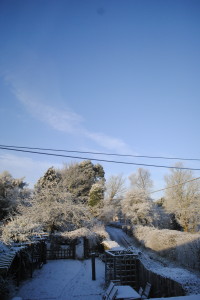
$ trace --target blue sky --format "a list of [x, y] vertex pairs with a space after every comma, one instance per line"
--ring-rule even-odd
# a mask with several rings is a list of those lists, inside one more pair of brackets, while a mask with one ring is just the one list
[[[86, 151], [158, 156], [198, 158], [200, 145], [199, 135], [200, 87], [200, 2], [192, 0], [108, 0], [104, 1], [90, 0], [53, 0], [0, 0], [0, 93], [1, 103], [0, 108], [1, 144]], [[0, 172], [6, 169], [15, 177], [25, 176], [27, 181], [32, 184], [52, 165], [60, 168], [63, 162], [67, 163], [73, 160], [0, 150]], [[118, 165], [109, 163], [102, 163], [107, 177], [121, 173], [127, 176], [136, 171], [137, 166]], [[169, 173], [168, 169], [148, 168], [152, 175], [155, 190], [164, 186], [163, 175]], [[173, 161], [128, 158], [126, 161], [149, 164], [174, 165]], [[200, 162], [186, 162], [185, 167], [200, 168]], [[97, 156], [101, 159], [117, 159], [112, 157]], [[195, 171], [193, 176], [199, 176], [200, 171]]]

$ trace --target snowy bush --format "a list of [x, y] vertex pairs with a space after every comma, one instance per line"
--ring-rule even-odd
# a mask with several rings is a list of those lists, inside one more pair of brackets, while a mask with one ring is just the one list
[[132, 190], [127, 192], [123, 200], [122, 201], [122, 212], [124, 215], [126, 219], [130, 220], [132, 224], [137, 225], [141, 224], [142, 225], [152, 225], [154, 221], [154, 211], [153, 202], [145, 193], [138, 190]]
[[33, 232], [34, 233], [41, 232], [42, 230], [42, 228], [40, 224], [36, 223], [32, 223], [28, 218], [24, 218], [23, 216], [17, 216], [8, 223], [2, 230], [2, 239], [5, 244], [9, 244], [13, 242], [23, 242], [29, 240]]
[[133, 228], [133, 236], [145, 247], [157, 252], [160, 255], [169, 259], [177, 261], [183, 265], [191, 268], [198, 269], [200, 265], [200, 234], [193, 234], [171, 230], [166, 229], [162, 230], [157, 229], [152, 227], [142, 226], [138, 225]]
[[105, 231], [105, 227], [102, 225], [95, 225], [95, 226], [89, 229], [89, 228], [84, 227], [68, 232], [64, 232], [60, 234], [61, 236], [70, 240], [78, 239], [79, 238], [84, 237], [88, 239], [90, 243], [91, 246], [95, 245], [102, 241], [103, 239], [107, 239], [109, 236], [107, 232]]
[[109, 235], [105, 229], [104, 225], [100, 224], [96, 225], [92, 228], [92, 230], [97, 236], [99, 236], [99, 238], [104, 239], [108, 239], [109, 237]]

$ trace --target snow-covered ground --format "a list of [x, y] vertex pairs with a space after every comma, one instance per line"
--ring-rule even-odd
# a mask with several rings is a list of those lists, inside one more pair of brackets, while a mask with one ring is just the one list
[[153, 272], [161, 275], [164, 277], [172, 279], [180, 283], [184, 288], [187, 292], [188, 295], [193, 294], [200, 294], [200, 273], [187, 270], [183, 268], [175, 262], [171, 262], [168, 260], [157, 255], [152, 251], [143, 249], [143, 247], [139, 247], [133, 239], [132, 237], [127, 236], [125, 232], [120, 229], [112, 227], [107, 227], [107, 230], [112, 239], [118, 242], [120, 246], [128, 247], [132, 249], [139, 254], [139, 257], [145, 267]]
[[[61, 260], [49, 261], [40, 269], [34, 271], [33, 278], [25, 281], [21, 285], [15, 296], [21, 296], [25, 300], [88, 300], [101, 300], [105, 289], [105, 266], [103, 262], [96, 258], [96, 281], [92, 280], [92, 273], [91, 260]], [[183, 285], [188, 292], [188, 295], [196, 294], [200, 294], [200, 277], [199, 275], [182, 268], [174, 263], [168, 261], [155, 255], [150, 251], [146, 251], [135, 244], [133, 239], [129, 237], [120, 229], [108, 227], [108, 231], [112, 239], [116, 241], [120, 246], [129, 247], [132, 245], [132, 249], [139, 254], [141, 260], [146, 267], [154, 272], [177, 281]], [[171, 299], [184, 300], [200, 300], [200, 295], [197, 295], [193, 298], [189, 299], [183, 297], [173, 298]]]
[[104, 292], [105, 284], [105, 267], [103, 262], [96, 257], [96, 280], [92, 280], [92, 273], [91, 260], [59, 260], [49, 261], [40, 269], [34, 270], [33, 278], [25, 281], [21, 284], [18, 291], [14, 296], [19, 296], [23, 298], [23, 300], [74, 300], [72, 299], [81, 300], [101, 300]]

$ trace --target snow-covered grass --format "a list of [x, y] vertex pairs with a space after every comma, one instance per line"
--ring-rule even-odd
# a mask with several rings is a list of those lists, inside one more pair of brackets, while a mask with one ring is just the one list
[[42, 269], [36, 270], [33, 275], [33, 278], [25, 281], [21, 284], [19, 289], [15, 296], [21, 296], [25, 300], [74, 300], [72, 299], [81, 300], [98, 300], [102, 299], [102, 294], [104, 293], [105, 283], [105, 267], [103, 262], [96, 257], [96, 280], [92, 280], [92, 273], [91, 260], [59, 260], [49, 261], [44, 265]]
[[[150, 250], [138, 245], [134, 238], [128, 236], [120, 229], [112, 227], [107, 228], [107, 229], [112, 237], [122, 246], [128, 247], [134, 251], [134, 253], [138, 253], [140, 260], [147, 269], [151, 271], [164, 277], [169, 278], [176, 281], [181, 284], [188, 295], [193, 294], [200, 294], [200, 273], [195, 271], [190, 271], [182, 267], [178, 263], [174, 261], [170, 261], [168, 258], [159, 256], [155, 251]], [[159, 234], [154, 238], [159, 240]], [[148, 233], [146, 230], [146, 234], [148, 237]]]
[[200, 251], [200, 234], [198, 233], [194, 234], [165, 229], [159, 230], [153, 227], [141, 226], [134, 226], [133, 229], [133, 236], [145, 247], [157, 252], [158, 254], [162, 256], [178, 262], [187, 267], [199, 270], [200, 264], [200, 259], [199, 255]]

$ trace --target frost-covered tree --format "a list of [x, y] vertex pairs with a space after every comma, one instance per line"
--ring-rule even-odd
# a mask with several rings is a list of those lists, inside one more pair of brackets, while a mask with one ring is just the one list
[[16, 212], [17, 207], [19, 204], [23, 204], [27, 201], [30, 196], [30, 191], [27, 187], [27, 185], [24, 181], [24, 178], [15, 179], [12, 176], [9, 172], [5, 171], [4, 172], [0, 174], [0, 220], [15, 212]]
[[112, 202], [118, 202], [118, 200], [122, 198], [123, 195], [126, 190], [125, 183], [125, 179], [124, 179], [122, 174], [118, 175], [113, 175], [107, 180], [105, 188], [105, 199], [107, 199], [107, 201], [111, 203]]
[[149, 171], [145, 169], [141, 168], [139, 168], [136, 173], [131, 174], [129, 177], [129, 179], [131, 183], [131, 187], [132, 189], [142, 191], [148, 194], [153, 186], [153, 181], [151, 180], [151, 176]]
[[102, 182], [98, 182], [94, 184], [93, 184], [91, 188], [89, 193], [88, 204], [89, 207], [91, 212], [92, 212], [93, 216], [98, 217], [100, 214], [103, 206], [104, 192], [104, 185]]
[[39, 191], [44, 188], [48, 188], [51, 189], [57, 186], [60, 181], [61, 181], [61, 177], [59, 173], [53, 168], [55, 167], [50, 167], [46, 172], [38, 181], [35, 186], [35, 190], [38, 191]]
[[90, 190], [89, 194], [88, 205], [92, 207], [98, 206], [102, 204], [102, 201], [104, 197], [104, 186], [100, 183], [97, 183], [93, 184]]
[[91, 213], [99, 209], [100, 203], [103, 198], [104, 184], [104, 173], [103, 168], [99, 165], [93, 165], [90, 161], [86, 161], [79, 164], [74, 164], [63, 170], [56, 170], [52, 167], [47, 170], [44, 175], [40, 178], [35, 186], [32, 198], [28, 205], [19, 205], [18, 209], [19, 215], [13, 217], [7, 225], [3, 229], [3, 238], [7, 239], [23, 240], [29, 237], [30, 235], [38, 230], [42, 230], [46, 232], [53, 232], [54, 230], [65, 231], [65, 230], [70, 231], [85, 226], [89, 226], [93, 217]]
[[80, 203], [77, 204], [74, 200], [72, 195], [66, 191], [63, 187], [59, 184], [53, 188], [43, 188], [38, 192], [33, 195], [33, 198], [29, 206], [20, 206], [19, 210], [20, 214], [13, 217], [7, 225], [2, 228], [2, 236], [3, 240], [8, 242], [12, 240], [17, 241], [21, 241], [28, 240], [32, 234], [37, 233], [42, 231], [50, 233], [54, 232], [55, 230], [64, 231], [69, 231], [88, 225], [91, 219], [91, 215], [89, 210], [87, 206]]
[[113, 175], [109, 177], [105, 185], [104, 208], [103, 206], [102, 214], [102, 218], [108, 221], [109, 221], [113, 220], [116, 216], [118, 218], [121, 214], [121, 201], [126, 190], [125, 183], [125, 179], [122, 174], [118, 175]]
[[150, 190], [153, 185], [150, 175], [149, 171], [142, 168], [139, 168], [136, 173], [131, 174], [129, 178], [131, 184], [131, 188], [126, 194], [121, 204], [122, 206], [122, 212], [126, 219], [130, 220], [132, 224], [148, 225], [152, 225], [156, 223], [157, 216], [156, 215], [156, 210], [154, 209], [154, 205], [152, 200], [149, 196]]
[[[182, 226], [183, 230], [187, 232], [196, 230], [200, 223], [199, 210], [200, 212], [200, 183], [198, 180], [194, 181], [191, 181], [194, 177], [193, 173], [189, 170], [178, 169], [184, 165], [180, 164], [176, 164], [177, 169], [172, 169], [171, 168], [170, 174], [165, 176], [166, 186], [165, 199], [166, 199], [164, 203], [165, 207], [169, 212], [174, 213], [177, 222]], [[190, 182], [183, 183], [187, 181]]]
[[154, 224], [155, 214], [154, 206], [153, 205], [153, 201], [147, 196], [145, 192], [137, 190], [132, 190], [127, 192], [121, 204], [122, 206], [122, 212], [124, 215], [126, 219], [130, 220], [130, 222], [134, 225], [144, 225], [150, 226]]
[[88, 201], [90, 190], [94, 184], [99, 182], [104, 183], [105, 180], [104, 175], [104, 171], [102, 166], [98, 164], [94, 165], [90, 160], [87, 160], [80, 163], [74, 163], [67, 165], [61, 170], [60, 171], [62, 178], [63, 184], [71, 194], [73, 194], [75, 198], [85, 203]]
[[74, 195], [68, 191], [68, 189], [63, 183], [60, 173], [55, 170], [54, 168], [50, 168], [38, 181], [33, 198], [33, 202], [31, 211], [34, 213], [36, 221], [43, 224], [45, 229], [52, 232], [56, 229], [63, 230], [64, 228], [69, 230], [71, 227], [78, 228], [83, 222], [88, 221], [90, 216], [89, 211], [86, 206], [85, 206], [78, 202], [78, 205]]
[[58, 186], [53, 189], [45, 189], [35, 196], [32, 208], [32, 212], [35, 216], [35, 220], [43, 225], [44, 230], [51, 232], [55, 230], [70, 230], [78, 228], [82, 226], [84, 222], [89, 221], [90, 217], [89, 211], [86, 206], [80, 203], [76, 204], [72, 195], [58, 185]]

